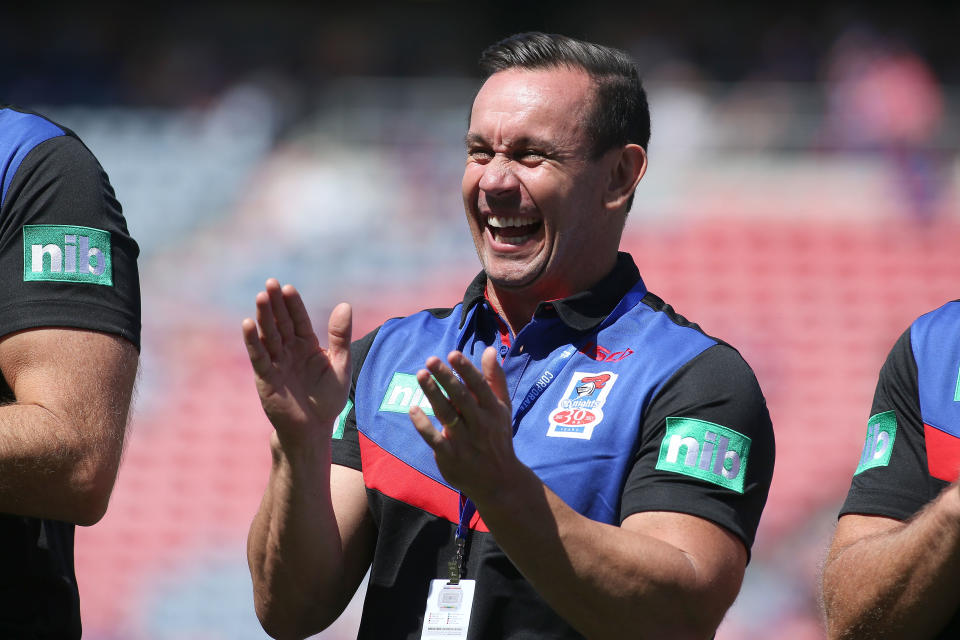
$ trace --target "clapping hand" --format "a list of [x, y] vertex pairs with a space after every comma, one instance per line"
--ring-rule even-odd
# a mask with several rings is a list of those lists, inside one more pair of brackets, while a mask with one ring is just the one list
[[277, 280], [270, 279], [256, 297], [257, 321], [247, 318], [242, 321], [243, 336], [254, 371], [256, 386], [263, 407], [281, 442], [298, 444], [320, 437], [329, 439], [333, 422], [345, 404], [351, 381], [350, 343], [352, 318], [350, 305], [342, 303], [333, 309], [328, 324], [328, 348], [321, 347], [299, 293], [292, 285], [281, 286]]
[[498, 361], [495, 348], [487, 348], [482, 356], [481, 369], [477, 369], [463, 353], [456, 351], [448, 355], [448, 365], [436, 357], [428, 358], [425, 368], [416, 374], [418, 381], [443, 427], [439, 432], [419, 407], [411, 408], [410, 418], [423, 439], [433, 449], [439, 469], [448, 482], [476, 500], [497, 492], [505, 480], [512, 477], [522, 465], [515, 456], [512, 440], [512, 410], [504, 372]]

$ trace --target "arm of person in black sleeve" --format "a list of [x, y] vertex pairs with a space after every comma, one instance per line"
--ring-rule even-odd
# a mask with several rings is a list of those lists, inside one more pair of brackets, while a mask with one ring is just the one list
[[[829, 638], [873, 637], [915, 639], [934, 638], [960, 606], [960, 593], [955, 586], [960, 567], [960, 489], [928, 476], [923, 424], [918, 399], [917, 370], [908, 329], [897, 341], [881, 370], [868, 428], [895, 432], [888, 456], [862, 455], [834, 535], [822, 575], [822, 592]], [[931, 503], [928, 484], [944, 488]]]
[[83, 144], [71, 135], [60, 135], [34, 146], [15, 168], [7, 164], [0, 221], [0, 287], [5, 293], [0, 305], [0, 394], [7, 403], [0, 407], [0, 512], [67, 521], [87, 526], [99, 520], [105, 512], [119, 464], [138, 360], [140, 321], [137, 245], [130, 237], [106, 174]]

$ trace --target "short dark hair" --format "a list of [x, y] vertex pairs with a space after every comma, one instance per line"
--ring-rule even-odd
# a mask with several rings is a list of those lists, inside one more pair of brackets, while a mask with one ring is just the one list
[[636, 68], [629, 56], [621, 50], [575, 39], [564, 35], [526, 32], [510, 36], [490, 46], [482, 52], [479, 63], [484, 80], [500, 71], [517, 68], [533, 70], [563, 67], [579, 68], [587, 72], [596, 84], [596, 99], [591, 116], [586, 125], [593, 147], [593, 153], [598, 156], [613, 148], [633, 142], [646, 149], [650, 135], [650, 119], [647, 98]]

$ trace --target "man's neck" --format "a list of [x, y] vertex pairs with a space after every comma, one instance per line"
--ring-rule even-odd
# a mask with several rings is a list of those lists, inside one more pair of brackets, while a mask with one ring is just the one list
[[486, 289], [486, 296], [496, 312], [505, 320], [512, 334], [516, 335], [532, 318], [535, 311], [541, 300], [531, 297], [529, 293], [506, 290], [500, 290], [488, 279]]
[[532, 320], [534, 313], [541, 302], [562, 299], [588, 289], [609, 275], [617, 264], [615, 255], [609, 266], [599, 275], [577, 283], [559, 283], [549, 288], [533, 286], [515, 289], [511, 288], [499, 287], [487, 278], [486, 296], [495, 310], [507, 323], [514, 336]]

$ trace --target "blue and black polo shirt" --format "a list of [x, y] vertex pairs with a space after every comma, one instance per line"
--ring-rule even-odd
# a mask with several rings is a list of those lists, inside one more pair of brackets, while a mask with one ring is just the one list
[[[620, 253], [615, 269], [593, 288], [565, 299], [541, 303], [530, 323], [513, 336], [485, 298], [486, 276], [478, 274], [459, 305], [391, 320], [353, 344], [354, 374], [349, 400], [334, 433], [333, 462], [362, 470], [372, 516], [378, 531], [359, 638], [419, 638], [430, 579], [446, 577], [459, 517], [459, 495], [438, 472], [431, 449], [420, 438], [406, 413], [414, 403], [431, 412], [414, 378], [428, 357], [459, 349], [477, 364], [487, 346], [499, 348], [515, 412], [538, 384], [546, 387], [519, 420], [514, 438], [515, 453], [567, 504], [590, 519], [616, 525], [635, 512], [679, 511], [711, 520], [736, 534], [750, 550], [774, 469], [774, 441], [768, 411], [753, 372], [733, 348], [705, 334], [647, 290], [630, 255]], [[477, 581], [470, 626], [470, 638], [576, 638], [581, 637], [541, 599], [499, 548], [478, 513], [471, 522], [463, 576]]]

